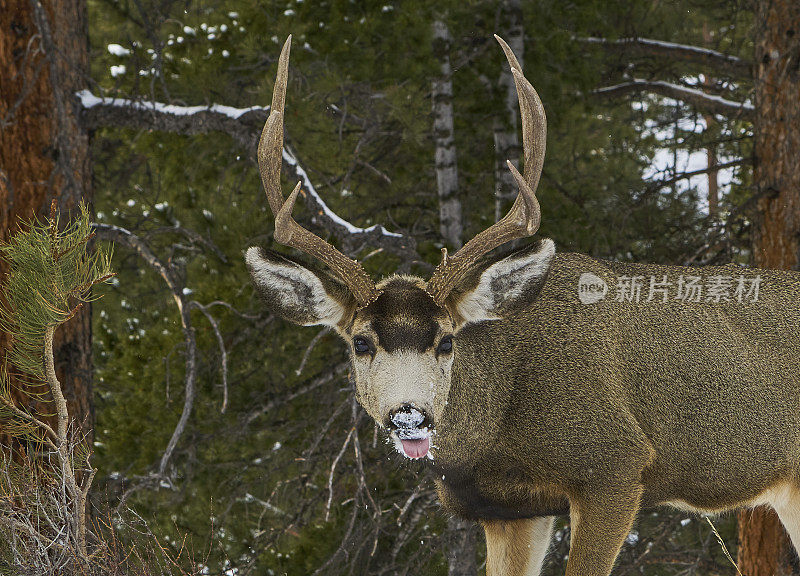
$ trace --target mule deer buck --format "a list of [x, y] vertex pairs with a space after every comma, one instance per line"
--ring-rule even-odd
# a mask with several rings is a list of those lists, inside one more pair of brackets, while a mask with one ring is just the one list
[[284, 110], [290, 38], [281, 52], [271, 110], [257, 150], [260, 172], [275, 219], [275, 239], [326, 264], [327, 271], [252, 246], [245, 259], [257, 289], [273, 312], [298, 325], [330, 325], [349, 345], [357, 399], [407, 457], [422, 460], [434, 469], [439, 497], [446, 512], [482, 523], [486, 534], [489, 576], [529, 576], [539, 574], [551, 535], [553, 515], [570, 515], [572, 529], [567, 576], [607, 576], [639, 510], [665, 504], [708, 513], [767, 503], [775, 508], [797, 547], [800, 534], [800, 274], [726, 266], [694, 268], [609, 262], [574, 253], [556, 254], [553, 241], [544, 238], [512, 252], [491, 257], [493, 250], [512, 240], [532, 236], [540, 224], [540, 208], [534, 193], [542, 171], [547, 125], [542, 104], [507, 44], [497, 37], [514, 75], [522, 118], [524, 177], [509, 163], [520, 192], [508, 215], [449, 256], [447, 252], [429, 280], [396, 274], [375, 284], [361, 266], [291, 219], [300, 183], [285, 201], [280, 186]]

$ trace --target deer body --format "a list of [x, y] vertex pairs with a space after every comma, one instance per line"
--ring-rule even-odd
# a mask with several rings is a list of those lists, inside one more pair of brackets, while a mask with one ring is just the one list
[[[293, 221], [291, 211], [300, 186], [284, 201], [280, 186], [283, 103], [286, 87], [289, 40], [282, 51], [271, 112], [258, 149], [261, 174], [276, 221], [275, 239], [304, 251], [328, 265], [329, 272], [259, 248], [249, 248], [245, 259], [256, 286], [272, 311], [300, 325], [329, 325], [349, 344], [357, 399], [406, 457], [423, 459], [433, 470], [444, 511], [481, 522], [487, 535], [487, 576], [536, 576], [547, 551], [554, 515], [570, 514], [572, 527], [567, 576], [607, 576], [639, 510], [665, 504], [708, 512], [762, 504], [773, 505], [797, 547], [800, 533], [800, 273], [746, 269], [733, 266], [694, 268], [606, 262], [578, 254], [556, 254], [552, 240], [541, 240], [503, 256], [485, 256], [509, 240], [534, 235], [541, 215], [534, 193], [542, 168], [545, 134], [544, 108], [502, 39], [520, 97], [525, 153], [524, 177], [510, 166], [521, 192], [509, 214], [450, 257], [446, 253], [430, 280], [409, 276], [392, 276], [375, 285], [360, 265]], [[606, 294], [587, 300], [578, 294], [585, 274], [606, 288], [637, 277], [645, 282], [640, 295]], [[680, 295], [690, 275], [716, 279], [707, 292]], [[732, 281], [719, 291], [725, 277], [761, 287], [757, 294], [732, 291]]]
[[786, 294], [800, 295], [800, 273], [721, 267], [699, 268], [708, 275], [759, 275], [763, 281], [759, 301], [750, 303], [660, 301], [633, 303], [606, 300], [587, 305], [578, 301], [577, 289], [579, 274], [590, 271], [601, 277], [636, 276], [677, 278], [698, 269], [602, 262], [577, 254], [557, 254], [539, 294], [518, 316], [473, 324], [458, 332], [452, 383], [432, 465], [446, 477], [439, 480], [443, 503], [455, 513], [477, 519], [509, 519], [568, 512], [570, 496], [585, 487], [594, 490], [627, 474], [642, 487], [642, 507], [673, 503], [709, 512], [741, 506], [777, 484], [800, 474], [800, 307], [786, 307]]

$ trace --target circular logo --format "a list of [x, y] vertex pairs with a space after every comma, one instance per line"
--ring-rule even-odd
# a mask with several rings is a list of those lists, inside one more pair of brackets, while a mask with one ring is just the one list
[[601, 278], [590, 272], [586, 272], [580, 275], [578, 286], [578, 296], [580, 301], [584, 304], [593, 304], [603, 299], [608, 292], [608, 287], [605, 281]]

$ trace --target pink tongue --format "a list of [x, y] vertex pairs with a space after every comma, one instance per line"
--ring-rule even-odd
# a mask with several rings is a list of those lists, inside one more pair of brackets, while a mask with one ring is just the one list
[[404, 452], [410, 458], [415, 459], [424, 457], [429, 452], [429, 437], [411, 440], [403, 439], [401, 441]]

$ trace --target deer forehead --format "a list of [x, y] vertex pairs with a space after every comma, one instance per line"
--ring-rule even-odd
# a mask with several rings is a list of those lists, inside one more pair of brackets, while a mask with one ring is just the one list
[[434, 346], [438, 336], [453, 330], [452, 323], [446, 310], [436, 305], [432, 298], [424, 289], [424, 280], [415, 277], [394, 276], [378, 285], [382, 292], [376, 300], [356, 313], [351, 332], [374, 335], [378, 347], [390, 353], [400, 350], [413, 350], [424, 352]]

